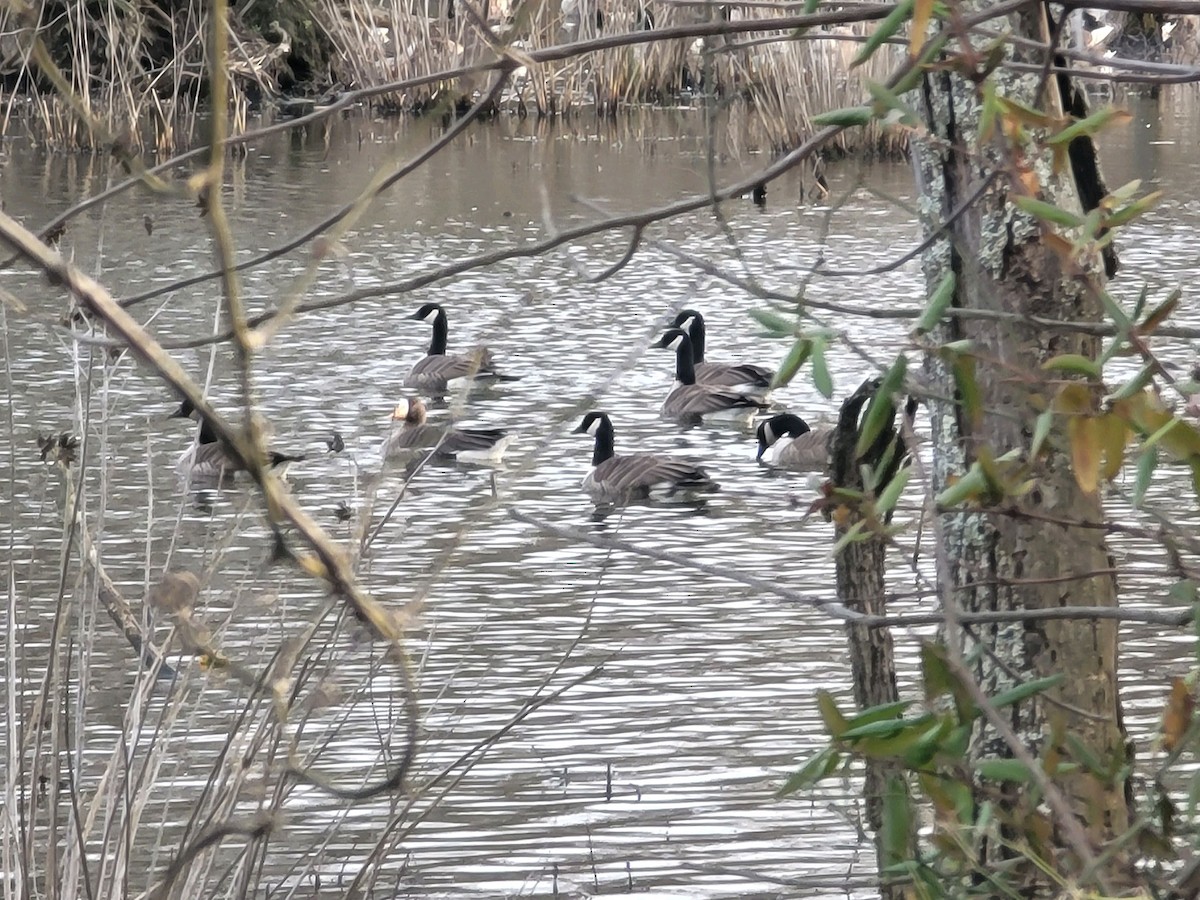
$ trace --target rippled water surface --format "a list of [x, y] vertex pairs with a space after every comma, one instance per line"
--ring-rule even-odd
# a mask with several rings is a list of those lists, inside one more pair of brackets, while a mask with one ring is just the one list
[[[850, 674], [842, 628], [817, 610], [724, 579], [543, 532], [509, 517], [510, 507], [549, 523], [684, 555], [724, 571], [752, 575], [817, 600], [833, 596], [829, 526], [803, 513], [815, 495], [809, 478], [774, 476], [757, 468], [751, 434], [727, 426], [679, 430], [657, 416], [672, 377], [670, 354], [647, 348], [671, 310], [694, 305], [708, 315], [710, 357], [777, 364], [787, 348], [758, 336], [747, 312], [760, 302], [680, 261], [664, 244], [782, 289], [798, 288], [819, 255], [841, 270], [875, 267], [916, 243], [909, 167], [845, 163], [830, 170], [831, 200], [804, 199], [812, 181], [797, 173], [772, 183], [765, 211], [746, 200], [653, 228], [629, 264], [599, 283], [591, 280], [624, 254], [630, 234], [613, 234], [469, 272], [406, 294], [369, 299], [297, 318], [255, 364], [255, 382], [278, 448], [308, 454], [290, 473], [297, 499], [339, 539], [352, 543], [368, 518], [374, 528], [403, 485], [401, 474], [379, 475], [378, 451], [405, 372], [424, 352], [429, 328], [405, 318], [429, 299], [446, 305], [452, 348], [485, 342], [515, 380], [475, 394], [456, 414], [518, 435], [498, 473], [433, 467], [419, 474], [361, 563], [366, 587], [411, 622], [410, 665], [420, 684], [421, 734], [413, 786], [451, 770], [407, 810], [401, 797], [346, 806], [309, 787], [293, 788], [264, 861], [265, 882], [300, 896], [340, 894], [393, 818], [402, 832], [374, 889], [377, 896], [574, 896], [620, 892], [665, 897], [871, 896], [871, 850], [855, 831], [854, 784], [830, 784], [803, 798], [772, 799], [784, 776], [823, 744], [813, 693], [825, 687], [848, 703]], [[5, 308], [13, 441], [5, 441], [4, 543], [12, 548], [23, 642], [16, 665], [24, 710], [38, 689], [58, 604], [62, 522], [59, 478], [37, 461], [36, 433], [70, 429], [85, 415], [87, 515], [109, 575], [136, 602], [167, 564], [207, 575], [198, 613], [228, 655], [260, 671], [283, 642], [316, 624], [290, 734], [301, 760], [348, 787], [381, 778], [404, 748], [399, 673], [352, 624], [337, 622], [320, 590], [268, 561], [270, 542], [245, 481], [200, 501], [179, 491], [172, 464], [191, 436], [158, 383], [130, 359], [72, 343], [57, 321], [65, 308], [61, 292], [26, 274], [6, 275], [6, 286], [28, 309]], [[478, 126], [374, 203], [305, 285], [301, 253], [246, 274], [241, 287], [252, 310], [274, 306], [298, 288], [312, 301], [419, 276], [449, 262], [540, 239], [598, 216], [662, 205], [706, 190], [704, 138], [698, 113], [679, 112], [555, 128], [505, 122]], [[164, 871], [194, 810], [212, 802], [237, 767], [217, 755], [230, 735], [250, 774], [227, 811], [248, 817], [268, 801], [261, 774], [287, 747], [271, 744], [271, 706], [236, 679], [183, 662], [176, 686], [160, 685], [135, 758], [159, 779], [134, 839], [141, 891]], [[353, 118], [257, 143], [231, 169], [225, 194], [240, 260], [302, 232], [437, 135], [431, 125]], [[1135, 127], [1114, 137], [1104, 156], [1112, 185], [1140, 177], [1169, 191], [1161, 206], [1127, 232], [1118, 294], [1185, 285], [1182, 323], [1200, 324], [1192, 285], [1200, 275], [1194, 235], [1200, 224], [1200, 134], [1189, 106], [1138, 106]], [[213, 255], [197, 208], [183, 201], [127, 193], [73, 222], [61, 248], [122, 298], [210, 269]], [[600, 520], [578, 487], [591, 459], [588, 440], [568, 434], [589, 407], [611, 412], [621, 448], [674, 452], [701, 460], [724, 487], [703, 509], [634, 507]], [[64, 590], [77, 647], [72, 672], [87, 671], [72, 700], [88, 724], [75, 738], [87, 798], [115, 752], [138, 679], [128, 649], [71, 565]], [[43, 157], [10, 146], [2, 173], [7, 211], [34, 225], [109, 183], [101, 162]], [[1147, 742], [1169, 677], [1186, 671], [1192, 642], [1129, 627], [1124, 692], [1134, 737]], [[902, 345], [904, 328], [891, 321], [818, 314], [850, 339], [829, 350], [839, 396]], [[166, 342], [203, 337], [218, 323], [216, 281], [143, 302], [135, 311]], [[877, 308], [919, 305], [924, 289], [918, 266], [867, 278], [811, 278], [808, 296]], [[1165, 603], [1162, 552], [1127, 541], [1113, 548], [1134, 574], [1121, 582], [1125, 604]], [[226, 412], [238, 405], [236, 363], [225, 345], [176, 352]], [[803, 377], [775, 398], [817, 423], [835, 410]], [[915, 575], [898, 558], [890, 578], [897, 612], [921, 610]], [[510, 725], [525, 705], [599, 668], [503, 733], [469, 770], [459, 758]], [[740, 141], [715, 166], [722, 184], [768, 161]], [[897, 635], [902, 680], [911, 685], [918, 632]], [[1151, 496], [1178, 519], [1177, 485], [1162, 471]], [[330, 455], [323, 442], [336, 429], [347, 449]], [[349, 524], [333, 515], [342, 501], [356, 512]], [[1163, 347], [1184, 364], [1188, 347]]]

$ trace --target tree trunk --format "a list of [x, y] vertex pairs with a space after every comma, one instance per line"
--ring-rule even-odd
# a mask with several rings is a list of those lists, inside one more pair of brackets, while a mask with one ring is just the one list
[[[999, 172], [992, 185], [926, 254], [925, 269], [931, 291], [949, 271], [958, 276], [953, 306], [1009, 315], [990, 319], [953, 319], [936, 338], [972, 341], [982, 412], [974, 418], [958, 403], [931, 401], [935, 490], [940, 491], [970, 467], [984, 449], [994, 457], [1014, 448], [1029, 450], [1037, 416], [1063, 378], [1040, 368], [1048, 358], [1069, 352], [1096, 358], [1100, 342], [1095, 337], [1041, 330], [1028, 317], [1100, 322], [1104, 312], [1092, 286], [1104, 278], [1101, 260], [1093, 260], [1084, 273], [1068, 266], [1044, 240], [1040, 226], [1009, 202], [1010, 194], [1035, 187], [1044, 201], [1078, 212], [1097, 171], [1052, 173], [1049, 158], [1030, 143], [1015, 148], [999, 128], [987, 145], [979, 143], [981, 105], [975, 83], [953, 72], [941, 71], [928, 74], [923, 97], [932, 139], [918, 145], [914, 158], [922, 194], [925, 232], [931, 234], [986, 176]], [[1007, 611], [1072, 605], [1114, 607], [1118, 598], [1102, 526], [1105, 517], [1098, 491], [1082, 491], [1072, 471], [1065, 417], [1055, 415], [1047, 452], [1036, 466], [1036, 486], [1025, 495], [979, 509], [941, 514], [944, 548], [938, 563], [943, 597], [951, 597], [963, 611]], [[1125, 761], [1127, 753], [1116, 680], [1117, 630], [1115, 622], [1059, 620], [974, 627], [946, 639], [961, 641], [981, 685], [990, 695], [1035, 678], [1064, 672], [1068, 677], [1044, 699], [1029, 699], [1003, 711], [1021, 739], [1036, 754], [1044, 752], [1052, 728], [1077, 737], [1103, 762]], [[1094, 846], [1126, 829], [1130, 820], [1123, 788], [1082, 772], [1058, 780]], [[1058, 116], [1064, 108], [1059, 86], [1051, 79], [1048, 95], [1039, 96], [1039, 78], [997, 71], [993, 76], [998, 94]], [[1006, 24], [1017, 34], [1045, 41], [1049, 30], [1039, 6], [1028, 15], [1013, 15]], [[972, 740], [971, 758], [1012, 755], [991, 729], [980, 726]], [[956, 397], [956, 382], [948, 367], [931, 355], [927, 370], [937, 395]], [[993, 846], [988, 853], [996, 859], [1005, 851]], [[1043, 63], [1036, 54], [1022, 61]], [[978, 642], [985, 652], [971, 657]]]
[[[856, 705], [859, 710], [896, 702], [898, 698], [892, 635], [890, 629], [848, 624], [847, 630]], [[836, 580], [839, 602], [850, 609], [870, 615], [886, 615], [885, 567], [887, 543], [883, 537], [874, 535], [867, 539], [848, 543], [835, 556]], [[890, 428], [885, 431], [890, 440], [880, 440], [861, 460], [855, 453], [859, 430], [859, 412], [878, 388], [878, 382], [868, 382], [844, 402], [831, 449], [831, 481], [834, 487], [863, 491], [860, 465], [877, 466], [883, 453], [891, 452], [897, 460], [901, 454], [890, 446], [896, 435]], [[885, 847], [883, 841], [884, 802], [890, 783], [908, 792], [904, 764], [869, 758], [864, 761], [864, 804], [867, 822], [875, 842], [877, 863], [881, 870], [900, 860], [889, 858], [895, 851]], [[840, 519], [835, 529], [835, 542], [840, 541], [861, 516], [847, 508], [848, 518]], [[905, 896], [903, 886], [881, 882], [881, 899], [888, 900]], [[912, 858], [916, 848], [916, 833], [909, 830], [907, 858]]]

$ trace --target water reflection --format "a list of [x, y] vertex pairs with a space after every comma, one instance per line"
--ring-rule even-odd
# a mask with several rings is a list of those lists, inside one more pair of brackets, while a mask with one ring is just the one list
[[[821, 687], [850, 702], [842, 629], [819, 612], [726, 581], [540, 532], [507, 516], [508, 506], [557, 526], [580, 528], [778, 583], [814, 600], [832, 597], [829, 527], [804, 512], [813, 495], [806, 478], [762, 471], [751, 432], [719, 427], [676, 429], [657, 414], [672, 379], [671, 360], [645, 349], [674, 310], [690, 305], [705, 312], [713, 356], [777, 364], [786, 347], [758, 338], [746, 312], [758, 303], [649, 246], [599, 284], [583, 280], [621, 258], [629, 236], [609, 234], [536, 258], [513, 260], [396, 298], [378, 298], [297, 319], [255, 364], [255, 383], [277, 446], [308, 455], [289, 475], [296, 498], [348, 547], [407, 491], [361, 561], [366, 587], [413, 623], [409, 651], [421, 682], [422, 746], [414, 793], [446, 768], [462, 780], [435, 805], [443, 780], [419, 794], [389, 843], [379, 896], [552, 895], [633, 889], [658, 897], [870, 896], [870, 852], [853, 827], [853, 784], [829, 784], [805, 798], [774, 801], [781, 776], [821, 745], [813, 695]], [[162, 423], [174, 400], [129, 359], [104, 362], [47, 325], [62, 303], [34, 280], [7, 286], [32, 304], [30, 317], [7, 311], [14, 439], [0, 449], [20, 475], [7, 509], [25, 624], [20, 705], [28, 706], [43, 666], [56, 604], [62, 514], [56, 477], [36, 463], [35, 433], [70, 428], [82, 397], [90, 404], [88, 510], [110, 576], [135, 600], [166, 564], [207, 575], [199, 611], [227, 654], [264, 669], [281, 643], [312, 625], [295, 743], [301, 759], [346, 787], [382, 779], [402, 749], [401, 684], [393, 667], [313, 584], [270, 562], [271, 539], [255, 488], [243, 481], [184, 498], [170, 469], [186, 438]], [[374, 203], [307, 294], [317, 300], [544, 235], [592, 217], [572, 195], [631, 211], [705, 190], [698, 116], [675, 113], [645, 117], [621, 128], [580, 122], [548, 130], [509, 121], [484, 125]], [[659, 227], [654, 237], [791, 291], [821, 255], [846, 269], [871, 267], [913, 246], [911, 177], [905, 165], [844, 165], [828, 173], [837, 209], [797, 203], [806, 186], [797, 173], [773, 185], [765, 210], [746, 200], [724, 207], [737, 254], [709, 213]], [[147, 699], [159, 728], [137, 759], [154, 759], [160, 785], [134, 835], [134, 893], [162, 871], [194, 813], [216, 807], [224, 789], [246, 815], [263, 803], [265, 765], [270, 703], [244, 683], [185, 661], [178, 684]], [[331, 131], [266, 141], [236, 165], [227, 194], [239, 252], [248, 258], [289, 239], [356, 194], [375, 171], [415, 153], [435, 132], [426, 124], [344, 118]], [[519, 379], [431, 411], [432, 416], [506, 428], [518, 436], [499, 472], [431, 466], [412, 477], [380, 469], [379, 450], [406, 371], [425, 352], [428, 334], [403, 320], [428, 299], [453, 310], [456, 347], [486, 343]], [[62, 248], [124, 297], [209, 268], [212, 256], [195, 208], [175, 200], [128, 194], [72, 224]], [[1141, 129], [1114, 138], [1110, 182], [1146, 177], [1172, 186], [1162, 205], [1130, 230], [1118, 294], [1135, 296], [1143, 280], [1172, 284], [1198, 276], [1193, 237], [1200, 201], [1195, 122], [1166, 112], [1151, 150]], [[348, 884], [405, 800], [395, 796], [349, 807], [297, 786], [285, 805], [289, 820], [267, 854], [268, 881], [298, 893]], [[569, 433], [587, 408], [610, 410], [631, 448], [693, 456], [723, 485], [701, 508], [629, 506], [599, 518], [580, 488], [591, 448]], [[86, 792], [110, 763], [136, 686], [125, 647], [79, 587], [78, 645], [91, 645], [81, 765]], [[97, 162], [10, 154], [5, 171], [8, 210], [39, 220], [103, 185], [110, 172]], [[1133, 627], [1125, 660], [1129, 726], [1144, 738], [1154, 723], [1167, 676], [1185, 668], [1192, 644]], [[838, 397], [873, 372], [856, 347], [884, 361], [905, 339], [888, 321], [822, 318], [854, 339], [828, 349]], [[218, 288], [210, 281], [138, 308], [162, 339], [194, 339], [219, 323]], [[911, 307], [925, 294], [919, 270], [911, 264], [884, 277], [811, 279], [808, 298]], [[229, 349], [178, 354], [223, 410], [235, 410], [239, 392]], [[297, 273], [287, 258], [245, 275], [244, 292], [255, 310], [278, 304]], [[600, 672], [529, 715], [465, 770], [462, 755], [521, 715], [528, 698], [560, 688], [599, 666]], [[775, 397], [817, 427], [835, 411], [804, 377]], [[265, 730], [242, 745], [247, 773], [225, 769], [220, 750], [244, 713]], [[1161, 569], [1150, 565], [1123, 581], [1126, 603], [1161, 603]], [[889, 579], [899, 612], [926, 609], [913, 574], [898, 564]], [[1196, 516], [1175, 509], [1176, 473], [1158, 472], [1150, 495], [1183, 522]], [[899, 636], [901, 679], [914, 679], [917, 629]], [[716, 167], [723, 181], [751, 170], [762, 158], [725, 155]], [[1145, 550], [1126, 537], [1113, 543], [1122, 558]], [[125, 226], [151, 213], [154, 234]], [[333, 431], [345, 449], [328, 452]]]

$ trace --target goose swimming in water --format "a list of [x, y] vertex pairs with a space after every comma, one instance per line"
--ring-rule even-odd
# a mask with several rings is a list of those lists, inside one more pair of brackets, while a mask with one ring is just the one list
[[493, 366], [492, 354], [485, 347], [476, 347], [470, 353], [454, 355], [447, 354], [448, 320], [444, 309], [437, 303], [426, 303], [409, 318], [432, 324], [432, 337], [426, 356], [416, 363], [405, 378], [404, 387], [434, 396], [441, 396], [448, 392], [453, 381], [490, 379], [499, 377]]
[[614, 430], [609, 416], [603, 412], [589, 412], [572, 434], [590, 434], [594, 439], [592, 468], [583, 481], [583, 488], [597, 504], [622, 503], [641, 499], [670, 498], [682, 495], [717, 491], [718, 486], [701, 467], [687, 460], [647, 453], [618, 456], [614, 450]]
[[[200, 425], [199, 434], [190, 447], [182, 453], [176, 463], [176, 470], [180, 478], [194, 482], [205, 481], [222, 481], [232, 478], [237, 472], [246, 470], [243, 462], [231, 453], [219, 439], [208, 420], [201, 415], [189, 399], [185, 398], [178, 409], [167, 418], [189, 418], [198, 421]], [[273, 468], [304, 459], [303, 455], [291, 455], [269, 450], [268, 455], [269, 464]]]
[[694, 367], [697, 383], [731, 387], [747, 393], [760, 394], [770, 389], [775, 373], [771, 370], [754, 364], [730, 364], [705, 360], [706, 330], [704, 316], [694, 309], [683, 309], [675, 318], [673, 326], [687, 332], [691, 341]]
[[825, 470], [829, 465], [831, 441], [834, 433], [832, 427], [814, 430], [800, 417], [790, 413], [785, 413], [774, 416], [758, 425], [757, 432], [758, 448], [757, 459], [770, 467], [802, 471]]
[[419, 398], [400, 400], [392, 413], [393, 424], [382, 450], [384, 459], [423, 457], [432, 451], [436, 458], [469, 462], [492, 463], [500, 462], [512, 436], [500, 429], [460, 428], [427, 424], [426, 407]]
[[745, 418], [760, 410], [768, 408], [768, 404], [762, 397], [719, 385], [697, 383], [691, 342], [687, 332], [677, 329], [669, 329], [653, 347], [675, 350], [676, 356], [676, 384], [663, 402], [662, 413], [665, 417], [683, 420], [698, 420], [702, 418]]

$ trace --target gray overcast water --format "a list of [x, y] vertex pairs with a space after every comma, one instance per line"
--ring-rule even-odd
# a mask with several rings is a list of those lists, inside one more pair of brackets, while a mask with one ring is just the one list
[[[872, 851], [853, 828], [855, 783], [827, 783], [811, 795], [772, 799], [783, 778], [824, 743], [813, 694], [825, 687], [849, 705], [849, 666], [841, 627], [822, 614], [720, 579], [546, 535], [506, 517], [508, 505], [557, 525], [593, 530], [830, 599], [834, 590], [828, 525], [803, 513], [815, 495], [811, 479], [760, 471], [751, 434], [722, 426], [682, 431], [657, 417], [672, 376], [671, 354], [646, 348], [669, 311], [689, 304], [707, 313], [711, 358], [778, 364], [788, 347], [759, 337], [746, 312], [760, 303], [649, 245], [607, 281], [587, 282], [623, 255], [627, 232], [478, 270], [403, 296], [373, 299], [301, 317], [258, 360], [255, 379], [279, 449], [309, 454], [290, 474], [297, 499], [340, 540], [353, 533], [333, 515], [342, 500], [361, 514], [404, 374], [425, 349], [429, 327], [404, 318], [429, 299], [448, 308], [452, 350], [484, 341], [517, 380], [471, 396], [463, 421], [509, 428], [518, 436], [496, 477], [497, 503], [486, 472], [438, 467], [419, 474], [362, 565], [365, 586], [389, 606], [415, 616], [408, 647], [420, 682], [422, 736], [412, 784], [420, 785], [506, 723], [547, 679], [551, 691], [602, 662], [603, 672], [520, 722], [434, 807], [421, 797], [375, 888], [375, 896], [577, 896], [625, 892], [653, 898], [872, 897]], [[62, 522], [57, 475], [38, 461], [35, 434], [74, 428], [81, 402], [89, 409], [87, 513], [110, 576], [136, 601], [165, 565], [214, 572], [197, 611], [228, 655], [256, 669], [322, 611], [326, 598], [312, 583], [263, 562], [270, 545], [245, 479], [200, 506], [179, 491], [173, 466], [192, 432], [166, 417], [176, 403], [141, 366], [74, 345], [54, 323], [66, 308], [62, 293], [21, 269], [3, 281], [30, 311], [5, 310], [13, 435], [1, 434], [3, 546], [15, 542], [19, 709], [28, 711], [39, 688], [57, 601]], [[672, 111], [546, 127], [509, 120], [478, 126], [378, 200], [345, 239], [346, 254], [321, 263], [305, 298], [319, 300], [546, 235], [596, 217], [576, 196], [618, 212], [656, 206], [706, 190], [700, 113]], [[797, 202], [806, 185], [795, 173], [772, 184], [765, 211], [742, 199], [723, 206], [740, 259], [710, 213], [681, 217], [647, 235], [783, 290], [796, 289], [820, 253], [841, 269], [874, 267], [914, 246], [913, 185], [907, 164], [832, 166], [830, 201]], [[226, 195], [240, 259], [278, 245], [353, 197], [380, 168], [411, 157], [439, 132], [431, 123], [351, 117], [253, 144], [246, 159], [231, 163]], [[239, 682], [185, 660], [178, 685], [155, 693], [135, 757], [157, 781], [135, 830], [130, 897], [162, 875], [194, 810], [220, 802], [220, 788], [205, 790], [229, 733], [244, 754], [273, 714]], [[1134, 103], [1135, 123], [1105, 139], [1103, 158], [1111, 187], [1137, 177], [1168, 192], [1160, 206], [1123, 234], [1119, 297], [1185, 286], [1178, 322], [1199, 325], [1200, 131], [1194, 94], [1161, 105]], [[397, 672], [356, 630], [323, 618], [306, 697], [319, 685], [343, 699], [310, 715], [298, 741], [306, 760], [349, 787], [379, 779], [403, 748]], [[61, 249], [121, 298], [208, 269], [213, 262], [204, 222], [190, 203], [130, 192], [72, 222]], [[348, 805], [296, 786], [262, 867], [277, 896], [337, 896], [402, 803], [400, 797]], [[612, 413], [618, 448], [679, 452], [702, 461], [724, 489], [702, 509], [633, 507], [598, 522], [579, 485], [590, 464], [589, 439], [568, 434], [589, 407]], [[76, 737], [86, 799], [115, 751], [137, 678], [129, 650], [101, 609], [87, 602], [73, 620], [87, 727]], [[104, 159], [47, 157], [10, 142], [0, 174], [7, 211], [34, 226], [118, 177]], [[1190, 667], [1195, 638], [1134, 625], [1124, 631], [1126, 721], [1140, 746], [1148, 747], [1169, 679]], [[920, 305], [925, 291], [918, 264], [879, 277], [811, 279], [808, 296], [878, 308]], [[204, 336], [217, 321], [215, 280], [136, 307], [163, 341]], [[1162, 550], [1127, 540], [1115, 543], [1126, 605], [1166, 604]], [[902, 322], [824, 315], [863, 351], [885, 364], [905, 342]], [[310, 257], [297, 254], [244, 276], [244, 296], [255, 311], [282, 301]], [[1179, 472], [1159, 471], [1150, 499], [1177, 518], [1197, 519]], [[834, 413], [805, 375], [774, 398], [817, 423]], [[839, 398], [872, 371], [844, 342], [828, 354]], [[722, 183], [767, 164], [769, 157], [723, 135]], [[211, 396], [227, 413], [237, 409], [233, 358], [225, 345], [217, 352]], [[931, 609], [907, 563], [893, 557], [897, 612]], [[912, 688], [920, 630], [896, 635], [902, 680]], [[393, 473], [378, 481], [377, 523], [403, 481]], [[206, 378], [208, 349], [177, 353], [192, 376]], [[252, 782], [229, 808], [247, 816], [259, 808]], [[1164, 355], [1188, 365], [1192, 350], [1163, 343]], [[323, 441], [336, 428], [347, 450], [330, 456]], [[205, 896], [238, 896], [230, 881]], [[82, 601], [71, 567], [66, 596]]]

